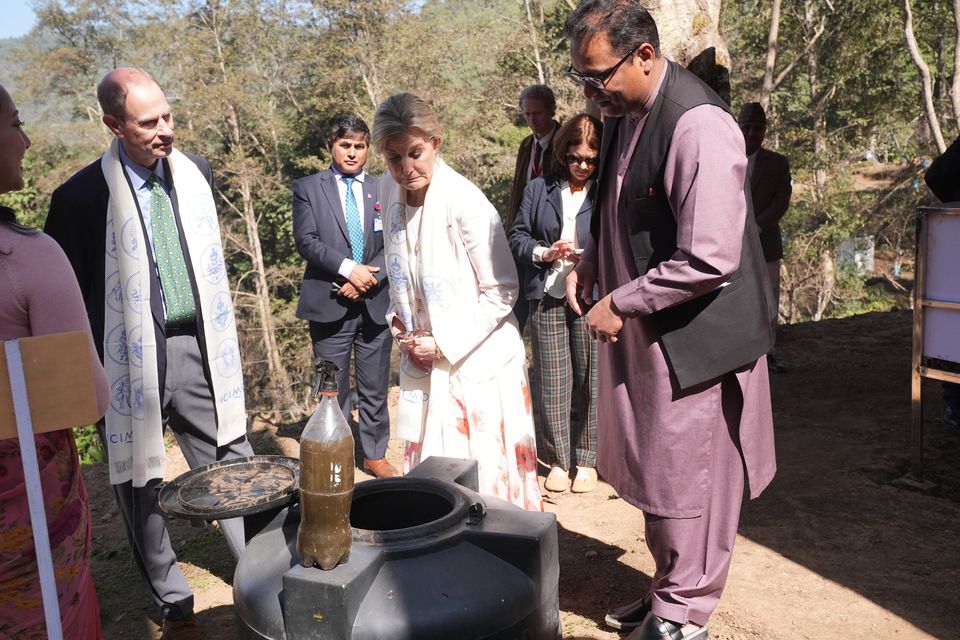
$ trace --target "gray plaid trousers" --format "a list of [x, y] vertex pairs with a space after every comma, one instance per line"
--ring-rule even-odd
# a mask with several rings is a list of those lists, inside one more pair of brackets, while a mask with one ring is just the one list
[[597, 345], [588, 335], [585, 319], [577, 315], [564, 300], [545, 295], [543, 299], [529, 301], [530, 312], [528, 322], [531, 333], [532, 359], [530, 376], [533, 410], [537, 436], [538, 457], [549, 466], [558, 466], [568, 471], [573, 464], [579, 467], [595, 467], [597, 439], [596, 399], [597, 395]]

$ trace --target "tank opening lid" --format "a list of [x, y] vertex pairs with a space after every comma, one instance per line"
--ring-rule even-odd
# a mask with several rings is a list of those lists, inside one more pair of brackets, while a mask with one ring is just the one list
[[170, 515], [193, 520], [199, 519], [208, 521], [251, 515], [287, 505], [297, 497], [299, 482], [299, 459], [283, 456], [252, 456], [213, 463], [193, 469], [175, 478], [161, 487], [158, 496], [161, 509]]

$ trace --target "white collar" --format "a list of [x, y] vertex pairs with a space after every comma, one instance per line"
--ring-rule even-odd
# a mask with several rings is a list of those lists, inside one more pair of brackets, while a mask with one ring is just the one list
[[340, 182], [347, 178], [353, 178], [362, 184], [364, 181], [365, 171], [361, 170], [361, 172], [353, 176], [349, 176], [343, 173], [335, 167], [336, 166], [331, 165], [330, 169]]
[[118, 143], [120, 161], [131, 179], [135, 176], [141, 180], [140, 184], [134, 184], [136, 189], [141, 189], [148, 183], [150, 176], [155, 174], [160, 178], [161, 184], [166, 185], [165, 169], [163, 160], [159, 159], [153, 168], [147, 168], [131, 160], [125, 151], [122, 143]]
[[554, 126], [549, 133], [545, 135], [542, 138], [538, 138], [534, 133], [534, 141], [538, 144], [544, 149], [549, 145], [552, 138], [558, 127]]

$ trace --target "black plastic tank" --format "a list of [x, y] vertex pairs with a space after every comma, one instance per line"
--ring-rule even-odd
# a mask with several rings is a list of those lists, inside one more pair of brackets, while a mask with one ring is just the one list
[[525, 512], [502, 500], [476, 493], [476, 462], [436, 457], [428, 459], [405, 477], [374, 480], [356, 484], [352, 505], [353, 551], [349, 561], [328, 572], [299, 566], [295, 551], [299, 512], [298, 504], [285, 508], [257, 535], [250, 540], [234, 575], [234, 602], [241, 639], [300, 640], [310, 639], [361, 640], [421, 639], [464, 640], [498, 639], [553, 640], [560, 637], [558, 589], [559, 571], [556, 520], [554, 514]]

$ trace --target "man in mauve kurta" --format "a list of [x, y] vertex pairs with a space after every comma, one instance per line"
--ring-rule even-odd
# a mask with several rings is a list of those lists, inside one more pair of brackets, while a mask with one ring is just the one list
[[[571, 14], [566, 26], [573, 63], [568, 75], [583, 85], [585, 94], [606, 116], [592, 232], [581, 261], [566, 283], [572, 308], [585, 312], [590, 332], [599, 342], [599, 470], [625, 500], [644, 511], [647, 543], [657, 567], [648, 591], [631, 603], [611, 611], [606, 622], [617, 629], [632, 629], [629, 640], [706, 639], [706, 623], [720, 600], [731, 560], [745, 480], [753, 498], [760, 494], [775, 474], [774, 440], [765, 354], [773, 345], [772, 296], [745, 181], [747, 163], [742, 134], [722, 100], [696, 77], [661, 56], [655, 20], [634, 0], [586, 0]], [[593, 283], [599, 282], [600, 300], [592, 301]]]

